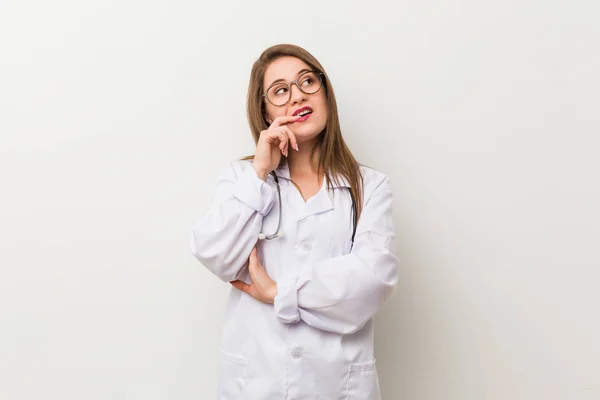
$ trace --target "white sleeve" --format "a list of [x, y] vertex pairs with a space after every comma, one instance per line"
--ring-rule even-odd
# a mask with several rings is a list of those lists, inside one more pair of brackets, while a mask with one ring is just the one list
[[238, 279], [258, 238], [262, 225], [263, 216], [269, 212], [275, 202], [275, 189], [260, 179], [252, 166], [248, 163], [245, 169], [241, 168], [242, 163], [232, 163], [227, 173], [218, 180], [215, 191], [214, 202], [209, 212], [197, 221], [193, 228], [190, 243], [192, 253], [202, 264], [223, 281], [228, 282]]
[[277, 282], [278, 292], [274, 302], [276, 315], [279, 321], [286, 323], [294, 323], [301, 320], [314, 327], [327, 331], [343, 334], [353, 333], [361, 329], [376, 313], [395, 291], [398, 275], [399, 261], [395, 253], [395, 237], [392, 214], [393, 197], [388, 177], [384, 178], [366, 201], [358, 223], [354, 246], [351, 253], [322, 261], [305, 267], [298, 276], [287, 282]]

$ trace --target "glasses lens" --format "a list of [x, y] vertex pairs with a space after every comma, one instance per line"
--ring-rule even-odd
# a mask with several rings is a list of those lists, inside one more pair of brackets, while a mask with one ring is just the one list
[[270, 102], [277, 106], [283, 105], [287, 103], [289, 99], [290, 95], [289, 87], [284, 83], [280, 83], [270, 87], [267, 93], [268, 98]]
[[[313, 72], [306, 72], [297, 79], [298, 87], [306, 94], [314, 94], [321, 88], [322, 82], [319, 75]], [[267, 92], [268, 99], [273, 104], [277, 106], [281, 106], [287, 103], [290, 98], [290, 87], [285, 83], [279, 83], [270, 87]]]
[[300, 89], [304, 92], [308, 94], [313, 94], [317, 92], [321, 87], [321, 83], [320, 76], [313, 72], [307, 72], [303, 74], [298, 78], [298, 85]]

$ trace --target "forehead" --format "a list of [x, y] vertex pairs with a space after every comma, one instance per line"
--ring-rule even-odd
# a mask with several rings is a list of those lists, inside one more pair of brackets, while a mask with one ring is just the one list
[[267, 86], [277, 79], [283, 79], [287, 81], [294, 80], [297, 76], [298, 72], [303, 69], [312, 69], [304, 62], [296, 57], [286, 56], [273, 61], [266, 69], [264, 75], [263, 84]]

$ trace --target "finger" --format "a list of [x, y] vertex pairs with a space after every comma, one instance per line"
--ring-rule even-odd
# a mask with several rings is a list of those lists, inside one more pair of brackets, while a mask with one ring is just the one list
[[248, 284], [240, 280], [238, 280], [230, 282], [234, 287], [243, 292], [250, 294], [251, 290], [251, 285]]
[[256, 299], [263, 302], [272, 303], [273, 296], [273, 292], [277, 293], [276, 286], [276, 282], [271, 279], [271, 278], [262, 264], [257, 263], [256, 267], [249, 270], [250, 276], [252, 280], [251, 291], [252, 289], [252, 296]]
[[257, 258], [252, 262], [250, 263], [248, 269], [250, 278], [255, 286], [261, 287], [263, 283], [271, 279], [266, 270], [258, 258]]
[[244, 285], [246, 285], [246, 283], [242, 281], [238, 280], [237, 280], [229, 282], [235, 287], [235, 288], [241, 291], [245, 291], [244, 289]]
[[287, 132], [280, 127], [273, 129], [269, 129], [261, 132], [261, 140], [267, 141], [271, 145], [277, 145], [283, 154], [285, 153], [285, 149], [287, 148], [289, 139]]
[[250, 276], [253, 282], [255, 282], [254, 281], [253, 277], [255, 273], [261, 266], [260, 260], [257, 254], [253, 251], [250, 256], [248, 266], [248, 270], [250, 274]]
[[255, 284], [257, 279], [256, 272], [257, 266], [256, 268], [256, 263], [251, 262], [248, 269], [250, 280]]
[[249, 285], [242, 281], [237, 280], [230, 283], [239, 290], [260, 301], [262, 301], [259, 293], [254, 285], [255, 284]]
[[285, 130], [288, 136], [291, 145], [297, 152], [299, 149], [297, 139], [294, 133], [291, 129], [286, 126], [280, 128], [284, 130]]
[[257, 290], [266, 279], [270, 279], [263, 265], [262, 264], [258, 255], [258, 250], [257, 252], [256, 247], [251, 254], [249, 261], [248, 272], [249, 270], [250, 277]]
[[287, 132], [284, 127], [280, 127], [276, 129], [277, 137], [278, 137], [280, 142], [279, 147], [283, 155], [287, 157], [288, 153], [289, 137]]
[[276, 128], [274, 127], [279, 127], [288, 123], [293, 122], [294, 122], [301, 117], [299, 116], [282, 116], [275, 118], [273, 122], [270, 126], [271, 129], [271, 127]]
[[248, 266], [249, 270], [251, 270], [255, 268], [255, 266], [259, 261], [257, 254], [256, 248], [254, 247], [249, 257], [249, 262]]

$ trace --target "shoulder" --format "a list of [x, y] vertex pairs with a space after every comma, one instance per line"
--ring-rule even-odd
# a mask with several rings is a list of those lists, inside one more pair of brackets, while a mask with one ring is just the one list
[[252, 166], [252, 161], [250, 160], [237, 159], [237, 160], [230, 161], [228, 167], [228, 175], [231, 175], [235, 177], [238, 177], [242, 175], [244, 171], [245, 171]]
[[247, 170], [252, 168], [252, 162], [249, 160], [244, 160], [239, 159], [231, 161], [231, 160], [226, 162], [220, 166], [215, 167], [215, 171], [217, 175], [217, 185], [225, 182], [230, 183], [236, 182], [240, 179], [242, 179], [245, 174], [248, 174]]
[[382, 172], [361, 164], [360, 167], [363, 178], [364, 198], [366, 202], [369, 199], [373, 193], [380, 191], [391, 191], [391, 187], [390, 180], [388, 175]]

